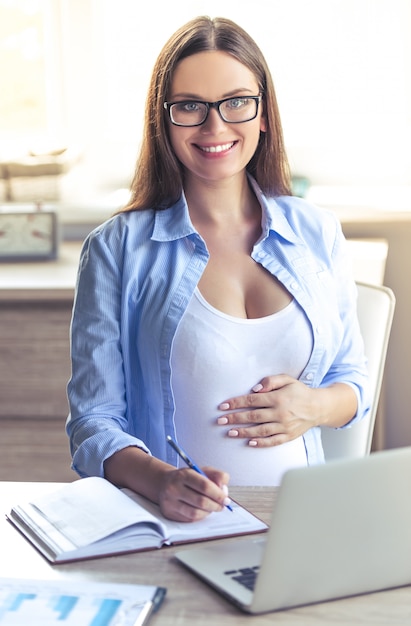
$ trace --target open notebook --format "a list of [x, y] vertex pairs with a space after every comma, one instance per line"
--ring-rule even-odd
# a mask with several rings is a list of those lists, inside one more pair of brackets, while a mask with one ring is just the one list
[[246, 612], [260, 613], [411, 584], [411, 447], [375, 453], [355, 460], [333, 461], [323, 465], [289, 470], [284, 476], [275, 505], [269, 532], [264, 538], [254, 538], [180, 551], [176, 555], [178, 560]]
[[128, 552], [153, 549], [177, 543], [185, 543], [265, 531], [268, 526], [237, 503], [232, 502], [232, 511], [225, 508], [220, 512], [212, 513], [204, 519], [194, 523], [183, 523], [167, 519], [161, 514], [159, 506], [128, 489], [119, 489], [102, 477], [88, 477], [64, 485], [43, 496], [14, 505], [7, 517], [48, 560], [54, 563], [100, 557]]

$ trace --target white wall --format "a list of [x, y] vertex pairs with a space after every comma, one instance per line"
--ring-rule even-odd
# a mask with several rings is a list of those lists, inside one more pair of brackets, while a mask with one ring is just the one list
[[272, 71], [282, 114], [287, 149], [294, 173], [307, 174], [316, 185], [393, 186], [411, 185], [411, 20], [411, 2], [406, 0], [193, 0], [162, 4], [145, 2], [143, 11], [138, 0], [62, 0], [66, 82], [67, 122], [71, 140], [84, 146], [86, 153], [85, 163], [90, 183], [110, 187], [126, 185], [132, 172], [138, 147], [146, 90], [154, 60], [165, 41], [177, 27], [198, 14], [221, 15], [233, 19], [248, 30], [263, 50]]

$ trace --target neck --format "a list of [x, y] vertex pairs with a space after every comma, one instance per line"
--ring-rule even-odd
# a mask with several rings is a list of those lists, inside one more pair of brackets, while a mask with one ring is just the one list
[[186, 181], [184, 189], [192, 222], [197, 227], [201, 225], [222, 225], [228, 222], [231, 224], [252, 219], [260, 210], [258, 202], [248, 183], [247, 176], [215, 182]]

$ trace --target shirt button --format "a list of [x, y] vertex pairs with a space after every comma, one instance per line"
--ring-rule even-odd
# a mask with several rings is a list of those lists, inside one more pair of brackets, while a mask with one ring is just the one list
[[309, 381], [313, 380], [314, 376], [315, 375], [311, 372], [310, 372], [306, 374], [306, 380], [310, 380]]
[[292, 290], [298, 290], [299, 288], [299, 286], [297, 282], [293, 281], [290, 286]]

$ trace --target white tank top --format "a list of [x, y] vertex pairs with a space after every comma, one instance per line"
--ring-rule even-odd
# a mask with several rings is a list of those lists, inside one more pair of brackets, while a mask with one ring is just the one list
[[171, 378], [175, 404], [175, 424], [178, 441], [200, 466], [208, 465], [229, 472], [231, 485], [279, 485], [284, 472], [289, 468], [308, 465], [303, 437], [282, 445], [268, 448], [254, 448], [247, 445], [247, 440], [228, 437], [226, 432], [234, 426], [217, 426], [217, 418], [225, 413], [216, 409], [223, 401], [231, 397], [248, 393], [264, 376], [285, 373], [298, 378], [308, 362], [312, 349], [312, 334], [310, 325], [303, 311], [295, 301], [280, 311], [269, 316], [255, 319], [245, 319], [230, 316], [212, 307], [196, 289], [177, 330], [173, 343], [171, 359]]

